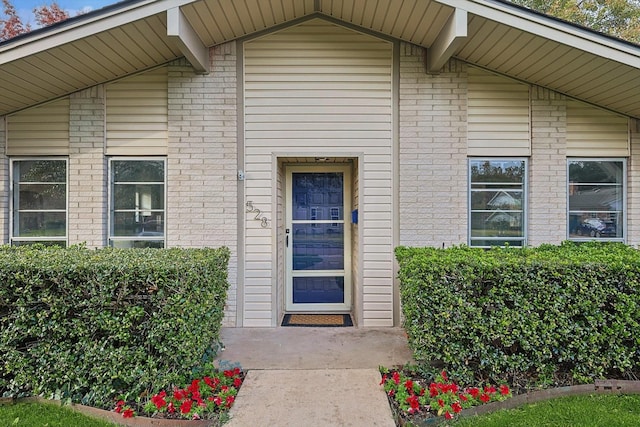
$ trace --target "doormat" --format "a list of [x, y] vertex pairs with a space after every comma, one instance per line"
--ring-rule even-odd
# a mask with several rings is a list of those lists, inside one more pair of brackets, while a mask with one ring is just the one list
[[354, 325], [349, 314], [286, 314], [283, 319], [282, 326], [314, 327], [350, 327]]

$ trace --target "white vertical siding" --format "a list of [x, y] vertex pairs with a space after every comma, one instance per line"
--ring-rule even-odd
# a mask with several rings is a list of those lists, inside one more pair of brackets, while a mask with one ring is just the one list
[[629, 129], [628, 118], [575, 100], [567, 100], [567, 156], [625, 157], [629, 155]]
[[70, 104], [69, 97], [16, 113], [7, 117], [7, 155], [69, 155], [69, 138]]
[[529, 156], [531, 152], [530, 135], [530, 103], [529, 86], [501, 76], [496, 75], [474, 67], [468, 67], [469, 80], [468, 87], [468, 156]]
[[[392, 203], [392, 178], [391, 174], [392, 148], [392, 44], [322, 20], [316, 19], [245, 43], [244, 84], [246, 197], [270, 219], [277, 214], [271, 195], [275, 188], [272, 166], [272, 152], [281, 155], [324, 155], [341, 157], [341, 153], [364, 153], [364, 170], [360, 170], [364, 194], [359, 194], [361, 222], [359, 236], [363, 243], [364, 270], [361, 274], [364, 297], [363, 326], [391, 326], [393, 321], [391, 294], [393, 280]], [[273, 315], [279, 302], [274, 299], [274, 260], [271, 254], [275, 253], [273, 231], [262, 227], [248, 216], [246, 220], [245, 311], [244, 326], [271, 326], [275, 322]], [[390, 296], [383, 301], [366, 298], [366, 294]], [[386, 218], [381, 220], [367, 220], [368, 213]], [[367, 251], [375, 252], [377, 260], [367, 259]]]
[[106, 151], [107, 155], [167, 155], [168, 128], [168, 85], [167, 68], [163, 67], [109, 84], [106, 88]]

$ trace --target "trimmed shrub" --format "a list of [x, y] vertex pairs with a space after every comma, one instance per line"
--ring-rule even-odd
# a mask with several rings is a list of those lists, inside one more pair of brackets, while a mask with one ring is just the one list
[[395, 250], [400, 267], [401, 296], [405, 326], [416, 361], [427, 366], [443, 367], [454, 376], [464, 381], [476, 379], [498, 382], [524, 376], [539, 385], [549, 385], [558, 374], [569, 374], [574, 382], [583, 383], [606, 377], [632, 378], [640, 373], [640, 252], [621, 244], [592, 243], [578, 244], [567, 242], [559, 246], [544, 245], [537, 248], [497, 248], [486, 250], [463, 246], [445, 249], [400, 247]]
[[0, 253], [0, 395], [15, 396], [30, 394], [69, 399], [110, 409], [115, 395], [139, 396], [147, 392], [185, 382], [192, 370], [214, 355], [219, 335], [228, 285], [227, 277], [228, 249], [111, 249], [89, 250], [81, 246], [68, 248], [18, 247], [2, 246]]

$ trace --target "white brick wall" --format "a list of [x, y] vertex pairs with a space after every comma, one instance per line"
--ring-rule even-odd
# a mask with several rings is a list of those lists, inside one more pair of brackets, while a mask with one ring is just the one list
[[545, 89], [534, 86], [531, 91], [532, 141], [532, 152], [529, 167], [528, 245], [537, 246], [543, 243], [550, 243], [557, 244], [567, 239], [567, 189], [566, 166], [566, 101], [563, 96]]
[[437, 75], [426, 75], [422, 48], [403, 43], [400, 50], [400, 75], [399, 104], [400, 136], [399, 140], [400, 162], [400, 192], [399, 196], [400, 222], [400, 244], [416, 246], [446, 246], [467, 242], [467, 212], [466, 100], [467, 84], [465, 64], [453, 60]]
[[0, 243], [7, 243], [9, 238], [9, 195], [9, 161], [7, 156], [5, 155], [6, 151], [6, 117], [0, 115], [0, 194], [3, 194], [0, 198]]
[[227, 246], [232, 250], [232, 257], [229, 264], [229, 280], [231, 284], [224, 319], [224, 326], [235, 326], [236, 321], [238, 204], [237, 157], [237, 101], [236, 46], [234, 42], [211, 49], [212, 71], [209, 75], [196, 75], [185, 60], [176, 61], [169, 66], [168, 100], [169, 114], [167, 240], [167, 246], [198, 247], [214, 247]]
[[68, 228], [69, 244], [86, 243], [88, 247], [102, 247], [106, 244], [107, 210], [107, 184], [106, 161], [104, 155], [104, 92], [102, 86], [96, 86], [70, 95], [69, 160], [69, 195], [68, 206], [69, 214]]
[[640, 121], [636, 120], [631, 120], [631, 144], [630, 148], [631, 152], [627, 165], [627, 186], [627, 243], [636, 247], [640, 246], [640, 131]]

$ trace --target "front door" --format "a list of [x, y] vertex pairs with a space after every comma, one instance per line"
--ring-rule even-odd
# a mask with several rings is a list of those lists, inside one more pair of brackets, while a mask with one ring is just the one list
[[346, 311], [351, 309], [351, 245], [350, 208], [350, 168], [346, 166], [290, 166], [286, 168], [287, 187], [286, 218], [286, 311]]

